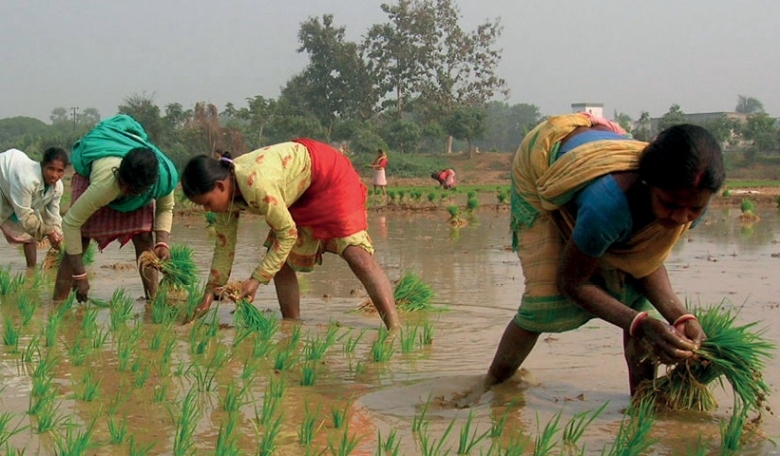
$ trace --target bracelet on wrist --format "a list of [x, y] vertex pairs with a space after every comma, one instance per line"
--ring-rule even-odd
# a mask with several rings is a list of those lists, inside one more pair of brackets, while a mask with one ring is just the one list
[[681, 324], [683, 324], [689, 321], [694, 320], [698, 321], [697, 317], [695, 315], [691, 314], [684, 314], [676, 319], [673, 323], [672, 326], [676, 327], [677, 326]]
[[85, 279], [87, 278], [87, 274], [85, 271], [84, 273], [78, 274], [73, 274], [72, 276], [72, 280], [76, 281]]
[[164, 247], [169, 250], [170, 250], [170, 248], [168, 244], [164, 242], [159, 242], [154, 245], [154, 249], [156, 249], [159, 247]]
[[629, 327], [629, 335], [633, 338], [635, 335], [636, 329], [638, 328], [642, 321], [649, 317], [649, 313], [643, 311], [636, 314], [631, 323]]

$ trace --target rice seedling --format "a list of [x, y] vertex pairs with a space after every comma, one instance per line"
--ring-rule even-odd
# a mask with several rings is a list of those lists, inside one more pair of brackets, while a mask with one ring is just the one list
[[720, 427], [721, 443], [721, 455], [730, 456], [739, 454], [742, 444], [742, 436], [744, 431], [744, 427], [747, 419], [747, 413], [748, 409], [735, 403], [734, 410], [728, 422], [721, 423]]
[[745, 405], [747, 409], [759, 412], [766, 396], [771, 392], [762, 375], [762, 371], [774, 348], [773, 344], [763, 337], [763, 331], [755, 331], [756, 322], [738, 326], [736, 322], [736, 314], [729, 310], [724, 312], [717, 306], [704, 309], [698, 309], [694, 312], [708, 337], [697, 351], [698, 358], [687, 360], [671, 368], [663, 377], [641, 384], [637, 397], [650, 399], [659, 407], [675, 410], [688, 410], [713, 411], [717, 405], [709, 385], [717, 383], [722, 384], [721, 377], [725, 377], [732, 387], [735, 394]]
[[401, 330], [400, 335], [400, 339], [401, 351], [405, 354], [413, 352], [415, 348], [418, 335], [419, 326], [412, 326], [408, 324], [405, 328]]
[[503, 414], [499, 417], [496, 420], [495, 416], [491, 424], [490, 432], [490, 436], [493, 440], [503, 435], [507, 424], [511, 409], [510, 407], [507, 407]]
[[162, 383], [162, 384], [155, 386], [153, 390], [153, 402], [158, 403], [165, 402], [167, 397], [168, 383]]
[[123, 330], [117, 340], [117, 369], [121, 372], [127, 371], [130, 366], [130, 362], [137, 349], [137, 341], [133, 339], [129, 332]]
[[349, 401], [346, 401], [340, 408], [337, 404], [330, 407], [331, 415], [334, 429], [339, 429], [345, 424], [347, 420], [347, 416], [349, 409], [351, 405]]
[[349, 354], [354, 353], [355, 350], [360, 341], [364, 337], [366, 330], [362, 329], [355, 338], [352, 335], [352, 330], [350, 330], [344, 343], [343, 351], [345, 354]]
[[244, 327], [256, 331], [266, 333], [268, 325], [272, 323], [268, 322], [269, 318], [265, 317], [261, 311], [246, 299], [240, 299], [236, 301], [236, 309], [234, 316], [236, 327]]
[[281, 376], [276, 377], [270, 377], [268, 383], [267, 387], [266, 394], [276, 398], [283, 398], [287, 387], [285, 378]]
[[287, 341], [287, 346], [290, 350], [297, 348], [301, 340], [302, 336], [302, 325], [299, 323], [295, 324], [291, 327], [290, 334]]
[[[65, 244], [61, 244], [59, 249], [55, 249], [53, 248], [48, 251], [41, 265], [41, 270], [45, 272], [58, 269], [60, 264], [66, 253]], [[83, 251], [82, 260], [84, 266], [90, 266], [94, 261], [97, 250], [97, 246], [94, 242], [90, 242], [86, 249]]]
[[216, 376], [220, 368], [224, 366], [229, 359], [230, 355], [226, 349], [218, 347], [206, 366], [202, 366], [198, 363], [192, 363], [185, 374], [196, 382], [198, 391], [208, 392], [213, 390], [217, 387]]
[[40, 357], [40, 336], [36, 334], [32, 336], [27, 345], [21, 352], [20, 360], [22, 363], [29, 364], [33, 362], [36, 359]]
[[73, 344], [69, 346], [66, 346], [68, 355], [68, 359], [71, 365], [76, 366], [82, 366], [90, 352], [90, 341], [86, 340], [82, 333], [77, 334]]
[[55, 437], [55, 443], [58, 449], [57, 454], [63, 456], [79, 456], [87, 454], [87, 451], [93, 446], [92, 437], [95, 421], [93, 420], [85, 430], [72, 423], [67, 423], [65, 434], [63, 438]]
[[468, 212], [472, 213], [477, 209], [479, 208], [480, 204], [478, 199], [476, 198], [468, 198], [467, 201], [466, 207], [468, 211]]
[[296, 361], [294, 351], [294, 349], [288, 347], [286, 348], [281, 348], [276, 351], [274, 359], [274, 369], [277, 371], [284, 371], [290, 369], [294, 365]]
[[172, 245], [170, 248], [170, 257], [166, 260], [161, 260], [153, 251], [149, 250], [142, 253], [138, 259], [138, 269], [143, 273], [150, 269], [156, 270], [161, 272], [163, 277], [160, 283], [161, 287], [167, 287], [178, 290], [187, 288], [197, 281], [197, 266], [193, 258], [193, 249], [185, 245]]
[[406, 190], [404, 189], [399, 189], [398, 192], [398, 201], [402, 203], [406, 195]]
[[157, 293], [154, 297], [151, 303], [151, 307], [152, 323], [166, 326], [172, 324], [177, 318], [179, 311], [176, 307], [168, 304], [168, 289], [165, 287], [160, 287]]
[[314, 361], [323, 359], [324, 356], [328, 349], [332, 346], [335, 341], [335, 336], [337, 328], [334, 326], [329, 326], [328, 331], [324, 337], [317, 337], [306, 341], [303, 351], [303, 356], [306, 361]]
[[415, 413], [412, 424], [412, 433], [419, 433], [426, 429], [428, 424], [426, 417], [431, 401], [430, 396], [427, 401], [423, 405], [419, 412], [420, 413]]
[[260, 365], [255, 359], [251, 358], [245, 358], [240, 378], [245, 382], [250, 383], [256, 376]]
[[206, 226], [207, 228], [211, 228], [215, 225], [217, 220], [217, 216], [216, 213], [210, 211], [206, 211], [205, 213], [204, 211], [204, 217], [206, 222]]
[[108, 331], [104, 331], [99, 327], [94, 333], [91, 340], [91, 348], [97, 350], [102, 348], [105, 344], [108, 338], [109, 333]]
[[214, 454], [221, 456], [237, 456], [244, 453], [238, 449], [238, 443], [236, 433], [236, 429], [238, 425], [238, 419], [239, 415], [237, 413], [233, 413], [228, 416], [226, 420], [220, 423], [219, 431], [217, 437]]
[[51, 311], [48, 315], [44, 329], [44, 347], [52, 347], [55, 345], [58, 333], [65, 314], [58, 312]]
[[175, 420], [176, 428], [173, 445], [173, 454], [177, 456], [191, 455], [194, 451], [194, 441], [193, 437], [195, 433], [197, 424], [201, 415], [201, 408], [198, 402], [198, 391], [193, 388], [188, 391], [181, 404], [181, 411], [179, 415]]
[[233, 339], [230, 345], [235, 348], [239, 346], [239, 344], [251, 336], [254, 332], [246, 327], [235, 328]]
[[251, 356], [256, 359], [265, 358], [271, 351], [274, 347], [274, 344], [270, 340], [263, 335], [258, 334], [255, 338], [253, 342], [252, 351]]
[[144, 363], [143, 367], [139, 367], [141, 366], [140, 360], [136, 360], [133, 371], [134, 375], [134, 379], [133, 386], [136, 388], [142, 388], [146, 383], [150, 377], [151, 373], [150, 365]]
[[427, 194], [427, 198], [430, 203], [434, 203], [434, 202], [436, 198], [436, 193], [434, 192], [430, 192]]
[[18, 273], [13, 276], [12, 277], [9, 268], [0, 270], [0, 297], [8, 296], [16, 293], [24, 287], [26, 279], [23, 273]]
[[26, 291], [18, 294], [16, 298], [17, 300], [17, 308], [18, 308], [21, 320], [21, 327], [27, 326], [31, 321], [38, 307], [38, 301], [33, 299]]
[[397, 195], [396, 191], [394, 190], [388, 190], [387, 193], [389, 203], [395, 203], [395, 202]]
[[317, 430], [315, 426], [317, 421], [320, 410], [319, 407], [312, 413], [309, 407], [309, 403], [305, 399], [304, 404], [304, 414], [298, 430], [298, 442], [303, 445], [307, 446], [311, 444]]
[[[38, 401], [35, 401], [36, 398], [45, 398], [52, 394], [54, 386], [52, 377], [33, 377], [32, 381], [31, 398], [30, 407], [35, 407], [39, 406]], [[31, 410], [29, 414], [34, 415], [34, 414]]]
[[537, 422], [537, 435], [534, 441], [534, 455], [543, 456], [549, 455], [556, 446], [557, 445], [556, 436], [560, 429], [559, 424], [562, 411], [560, 411], [551, 418], [545, 425], [544, 429], [541, 429], [538, 414], [536, 418]]
[[82, 318], [81, 329], [81, 333], [86, 339], [91, 339], [94, 334], [98, 328], [97, 321], [98, 309], [94, 308], [88, 308], [84, 313]]
[[19, 352], [18, 348], [21, 331], [21, 327], [16, 327], [14, 324], [13, 318], [10, 314], [6, 314], [4, 317], [3, 344], [9, 348], [10, 353], [17, 353]]
[[506, 201], [508, 196], [506, 192], [503, 191], [499, 191], [496, 195], [497, 199], [499, 204], [504, 204]]
[[258, 456], [271, 456], [276, 451], [276, 439], [281, 431], [283, 416], [280, 415], [274, 420], [267, 423], [262, 434], [257, 452]]
[[132, 297], [128, 296], [124, 289], [118, 288], [113, 293], [109, 301], [110, 327], [111, 331], [116, 331], [120, 326], [124, 324], [132, 318], [133, 314], [134, 299]]
[[11, 437], [20, 433], [27, 429], [29, 426], [22, 426], [22, 422], [24, 422], [24, 416], [12, 429], [10, 426], [10, 422], [15, 418], [15, 414], [12, 412], [2, 412], [0, 415], [0, 445], [5, 445]]
[[686, 452], [686, 456], [706, 456], [709, 451], [708, 444], [702, 440], [702, 436], [700, 433], [696, 442], [693, 447], [689, 447]]
[[361, 439], [361, 437], [354, 434], [350, 435], [349, 430], [349, 425], [345, 426], [345, 427], [338, 445], [335, 444], [328, 438], [328, 447], [333, 456], [348, 456], [354, 451]]
[[300, 386], [313, 386], [316, 382], [318, 373], [317, 372], [317, 365], [315, 361], [309, 361], [304, 364], [302, 368], [302, 373], [300, 381]]
[[489, 435], [490, 431], [489, 429], [479, 434], [477, 433], [477, 429], [471, 429], [473, 422], [473, 411], [470, 411], [465, 424], [461, 429], [459, 435], [459, 443], [457, 453], [459, 455], [466, 455], [471, 454], [472, 450], [484, 439]]
[[235, 380], [231, 379], [227, 385], [225, 391], [221, 404], [222, 410], [229, 413], [240, 411], [240, 408], [249, 402], [246, 397], [246, 395], [249, 390], [250, 383], [245, 383], [243, 387], [239, 388]]
[[384, 326], [381, 326], [378, 331], [378, 338], [372, 343], [371, 354], [373, 362], [381, 363], [386, 362], [391, 359], [394, 352], [394, 339], [390, 338], [390, 334]]
[[604, 403], [603, 405], [593, 412], [589, 411], [585, 411], [574, 415], [565, 426], [562, 436], [562, 440], [565, 446], [571, 449], [575, 448], [582, 437], [586, 428], [605, 410], [608, 403]]
[[129, 456], [145, 456], [150, 453], [156, 444], [154, 441], [145, 446], [137, 446], [135, 442], [135, 437], [131, 435], [128, 441], [128, 446]]
[[356, 362], [354, 366], [350, 360], [349, 367], [349, 371], [350, 373], [354, 373], [356, 375], [360, 375], [365, 374], [368, 370], [368, 363], [361, 361]]
[[35, 414], [37, 417], [36, 428], [35, 430], [40, 434], [44, 433], [59, 427], [65, 419], [65, 417], [58, 415], [60, 404], [56, 399], [56, 397], [51, 396], [41, 401], [41, 405], [37, 410]]
[[396, 429], [391, 429], [387, 438], [383, 440], [381, 430], [377, 430], [377, 449], [374, 456], [398, 456], [400, 453], [400, 440], [397, 436]]
[[430, 310], [432, 307], [430, 303], [435, 294], [428, 284], [425, 283], [418, 275], [411, 271], [407, 271], [395, 285], [394, 291], [393, 295], [398, 309], [405, 311], [413, 311]]
[[177, 340], [171, 337], [166, 343], [161, 357], [158, 365], [158, 369], [160, 373], [166, 373], [169, 371], [170, 363], [173, 354], [173, 350], [176, 346]]
[[115, 445], [121, 445], [126, 439], [128, 430], [127, 417], [124, 417], [121, 422], [112, 417], [107, 420], [110, 439], [110, 444]]
[[443, 446], [448, 436], [452, 430], [456, 420], [454, 417], [448, 426], [442, 434], [439, 439], [431, 438], [430, 434], [425, 430], [419, 434], [421, 456], [443, 456], [448, 454], [449, 450], [443, 452]]
[[431, 345], [434, 339], [435, 330], [433, 324], [428, 321], [425, 321], [420, 332], [420, 344], [424, 346]]
[[606, 455], [609, 456], [637, 456], [646, 452], [656, 441], [650, 437], [650, 432], [654, 424], [655, 418], [653, 413], [655, 405], [652, 401], [644, 400], [638, 403], [634, 403], [628, 408], [619, 428], [616, 438]]
[[506, 445], [499, 454], [502, 456], [521, 456], [526, 454], [526, 450], [530, 443], [528, 439], [524, 438], [522, 434], [518, 432], [510, 436], [509, 440], [507, 441]]
[[99, 396], [100, 390], [101, 379], [95, 379], [91, 371], [85, 371], [82, 377], [80, 388], [80, 393], [76, 393], [76, 399], [86, 402], [91, 402]]
[[258, 414], [257, 406], [255, 409], [255, 421], [263, 426], [267, 426], [271, 423], [273, 418], [278, 410], [281, 403], [281, 398], [270, 396], [266, 393], [263, 399], [263, 404]]

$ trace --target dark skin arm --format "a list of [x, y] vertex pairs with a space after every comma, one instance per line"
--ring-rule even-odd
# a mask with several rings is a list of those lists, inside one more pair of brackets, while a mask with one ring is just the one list
[[[585, 254], [570, 240], [566, 243], [557, 274], [556, 283], [560, 291], [590, 313], [627, 331], [638, 312], [625, 305], [611, 296], [603, 289], [593, 284], [590, 280], [597, 268], [598, 260]], [[661, 360], [667, 363], [679, 361], [691, 357], [698, 344], [664, 322], [653, 318], [645, 318], [635, 332], [635, 336], [642, 338], [652, 346]], [[648, 299], [666, 318], [675, 318], [687, 312], [678, 298], [674, 297], [665, 268], [662, 267], [640, 281]], [[697, 335], [694, 325], [686, 325], [686, 335], [702, 339], [703, 332]]]

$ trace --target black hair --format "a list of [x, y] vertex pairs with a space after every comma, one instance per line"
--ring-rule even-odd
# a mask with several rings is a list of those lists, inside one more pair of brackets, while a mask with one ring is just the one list
[[158, 160], [155, 154], [151, 149], [145, 148], [136, 148], [131, 150], [123, 157], [117, 172], [117, 176], [121, 182], [129, 186], [132, 194], [141, 194], [145, 192], [155, 184], [159, 177], [159, 165]]
[[220, 148], [216, 148], [214, 151], [214, 154], [218, 155], [227, 159], [231, 159], [233, 158], [231, 153], [229, 152], [231, 151], [224, 150]]
[[670, 127], [663, 131], [645, 148], [640, 157], [639, 170], [640, 178], [649, 185], [666, 190], [688, 189], [717, 191], [725, 182], [725, 173], [722, 151], [719, 142], [704, 128], [689, 124], [683, 124]]
[[46, 166], [53, 161], [57, 160], [61, 161], [64, 167], [67, 167], [69, 164], [69, 158], [67, 152], [63, 148], [57, 147], [49, 147], [44, 151], [41, 163], [42, 166]]
[[230, 176], [233, 168], [232, 163], [226, 160], [220, 160], [209, 157], [205, 155], [198, 155], [189, 160], [185, 166], [181, 174], [181, 182], [183, 191], [186, 197], [191, 199], [192, 197], [202, 195], [213, 190], [217, 181], [223, 180]]

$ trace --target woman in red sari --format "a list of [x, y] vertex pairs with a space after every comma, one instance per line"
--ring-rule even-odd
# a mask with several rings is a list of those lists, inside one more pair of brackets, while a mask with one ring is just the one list
[[235, 250], [238, 221], [242, 211], [263, 215], [271, 229], [264, 245], [269, 249], [263, 260], [243, 285], [241, 296], [252, 301], [260, 284], [269, 284], [273, 278], [283, 318], [297, 319], [300, 315], [300, 294], [296, 272], [310, 272], [316, 264], [321, 264], [323, 252], [335, 253], [343, 258], [363, 285], [386, 326], [391, 330], [400, 326], [391, 286], [384, 272], [373, 257], [373, 246], [367, 232], [366, 200], [367, 191], [348, 159], [328, 145], [307, 139], [297, 140], [265, 147], [232, 160], [224, 158], [218, 160], [205, 156], [194, 157], [185, 166], [182, 176], [182, 186], [186, 197], [206, 210], [217, 213], [217, 239], [205, 295], [196, 312], [202, 312], [209, 308], [218, 289], [226, 284], [231, 271]]

